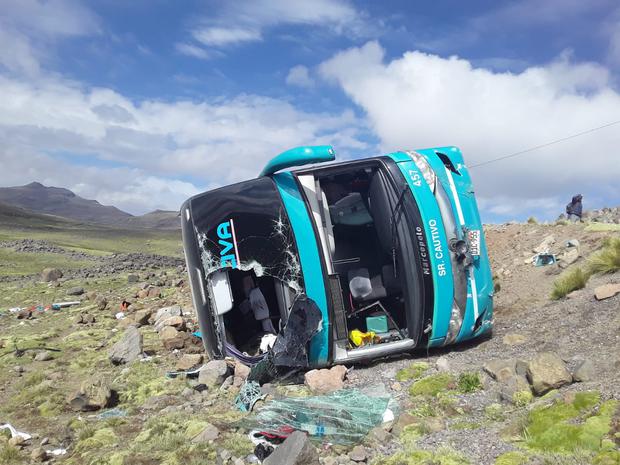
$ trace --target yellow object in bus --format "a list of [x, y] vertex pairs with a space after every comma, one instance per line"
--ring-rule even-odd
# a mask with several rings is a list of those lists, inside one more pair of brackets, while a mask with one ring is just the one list
[[363, 332], [357, 329], [349, 331], [349, 337], [352, 343], [357, 347], [365, 345], [370, 343], [371, 345], [374, 341], [376, 336], [375, 332]]

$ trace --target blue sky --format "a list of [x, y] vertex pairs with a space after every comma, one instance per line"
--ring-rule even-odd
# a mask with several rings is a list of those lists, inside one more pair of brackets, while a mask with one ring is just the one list
[[[204, 1], [38, 0], [0, 1], [0, 95], [7, 99], [0, 109], [0, 185], [19, 185], [35, 180], [72, 189], [79, 194], [138, 214], [157, 208], [176, 209], [187, 196], [212, 187], [253, 177], [268, 158], [294, 145], [330, 143], [341, 157], [372, 155], [398, 149], [442, 145], [459, 145], [471, 165], [620, 119], [620, 4], [610, 0], [572, 0], [385, 2], [259, 0], [230, 2]], [[582, 192], [587, 206], [618, 205], [620, 125], [523, 156], [472, 170], [485, 221], [502, 221], [534, 215], [553, 219], [573, 193]]]

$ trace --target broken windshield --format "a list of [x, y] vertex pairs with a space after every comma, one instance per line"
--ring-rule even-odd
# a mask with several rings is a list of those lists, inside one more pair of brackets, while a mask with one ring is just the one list
[[245, 271], [252, 271], [256, 277], [272, 277], [283, 283], [296, 294], [302, 293], [303, 288], [298, 255], [293, 233], [285, 210], [273, 181], [264, 177], [215, 190], [207, 193], [192, 200], [192, 213], [202, 266], [206, 277], [218, 270], [230, 268]]

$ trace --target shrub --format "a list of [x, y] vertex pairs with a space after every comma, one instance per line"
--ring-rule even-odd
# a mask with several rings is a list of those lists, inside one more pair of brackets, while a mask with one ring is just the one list
[[553, 283], [553, 289], [551, 295], [551, 300], [557, 300], [564, 297], [573, 291], [584, 288], [589, 278], [589, 273], [585, 272], [580, 268], [576, 268], [564, 273]]
[[425, 362], [416, 362], [411, 365], [398, 371], [396, 375], [396, 380], [401, 382], [410, 380], [414, 380], [420, 378], [429, 368], [429, 364]]
[[620, 237], [614, 237], [616, 238], [611, 238], [605, 241], [602, 249], [589, 258], [589, 271], [592, 273], [612, 273], [620, 270]]
[[530, 224], [538, 224], [538, 223], [537, 219], [533, 216], [531, 216], [527, 219], [527, 223]]

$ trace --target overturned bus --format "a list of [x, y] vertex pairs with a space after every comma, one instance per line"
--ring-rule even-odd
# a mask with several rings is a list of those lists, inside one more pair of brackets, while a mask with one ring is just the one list
[[313, 367], [367, 360], [421, 348], [444, 346], [480, 336], [491, 331], [493, 323], [493, 285], [485, 241], [470, 178], [459, 148], [447, 147], [390, 153], [384, 156], [334, 163], [334, 150], [327, 145], [292, 149], [272, 159], [257, 178], [202, 193], [187, 200], [181, 209], [184, 248], [193, 297], [206, 350], [214, 358], [243, 354], [250, 357], [261, 354], [260, 346], [286, 328], [292, 305], [301, 296], [313, 302], [320, 312], [321, 321], [308, 344], [308, 363]]

